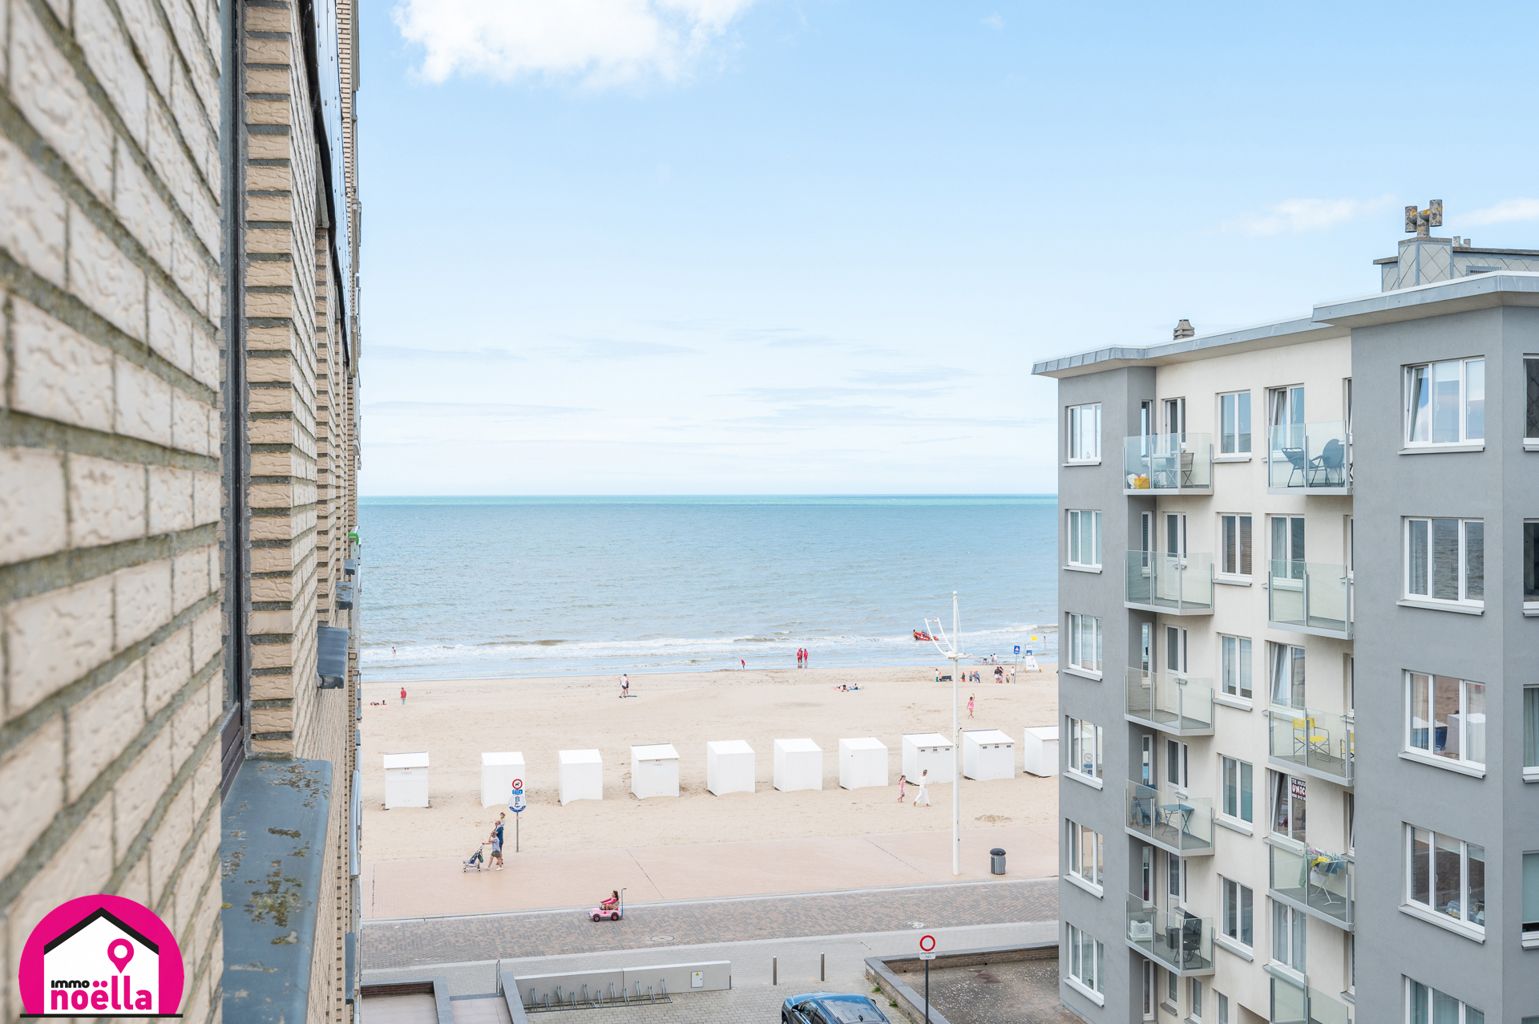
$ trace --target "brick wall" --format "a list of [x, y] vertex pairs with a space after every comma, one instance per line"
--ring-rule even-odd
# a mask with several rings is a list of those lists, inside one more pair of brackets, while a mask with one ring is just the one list
[[218, 928], [218, 722], [224, 703], [219, 611], [220, 196], [218, 27], [212, 3], [201, 0], [0, 0], [0, 411], [0, 908], [0, 1014], [21, 1012], [13, 981], [23, 942], [32, 925], [59, 901], [88, 892], [115, 891], [150, 905], [171, 923], [188, 962], [187, 1020], [212, 1020], [223, 959]]

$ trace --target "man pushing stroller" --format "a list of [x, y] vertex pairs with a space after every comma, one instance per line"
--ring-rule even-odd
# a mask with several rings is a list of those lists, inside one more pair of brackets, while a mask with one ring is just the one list
[[503, 844], [506, 812], [501, 812], [494, 823], [489, 835], [463, 864], [463, 870], [475, 869], [479, 871], [486, 862], [483, 852], [486, 846], [491, 845], [490, 864], [494, 870], [500, 870], [504, 867]]

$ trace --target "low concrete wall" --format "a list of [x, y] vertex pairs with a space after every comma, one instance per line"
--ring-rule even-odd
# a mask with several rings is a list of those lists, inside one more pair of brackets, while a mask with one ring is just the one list
[[[913, 1024], [922, 1024], [926, 1019], [923, 996], [898, 977], [897, 971], [921, 970], [924, 962], [915, 956], [882, 957], [866, 958], [866, 975], [878, 989], [897, 1005], [898, 1011]], [[973, 967], [996, 963], [1057, 958], [1058, 946], [1056, 941], [1015, 946], [982, 947], [938, 955], [931, 963], [932, 969]], [[931, 1007], [928, 1014], [929, 1024], [951, 1024], [943, 1014]]]
[[522, 1006], [569, 1003], [575, 998], [579, 1004], [601, 1000], [612, 1001], [624, 995], [633, 1000], [706, 991], [731, 989], [731, 961], [711, 961], [555, 974], [515, 976], [507, 971], [502, 971], [502, 988], [511, 998], [515, 992]]

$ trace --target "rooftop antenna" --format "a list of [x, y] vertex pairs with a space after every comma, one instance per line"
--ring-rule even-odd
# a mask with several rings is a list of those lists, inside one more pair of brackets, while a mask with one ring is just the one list
[[1415, 205], [1409, 205], [1404, 208], [1405, 216], [1404, 230], [1409, 233], [1414, 232], [1418, 238], [1430, 238], [1430, 228], [1443, 226], [1443, 199], [1434, 199], [1429, 202], [1428, 208], [1420, 209]]
[[960, 663], [965, 656], [960, 647], [959, 603], [957, 592], [952, 592], [952, 630], [948, 637], [938, 615], [933, 621], [928, 618], [924, 619], [926, 630], [938, 652], [952, 663], [952, 733], [954, 764], [952, 795], [952, 868], [954, 877], [960, 875], [960, 792], [962, 777], [962, 748], [958, 702], [959, 696]]

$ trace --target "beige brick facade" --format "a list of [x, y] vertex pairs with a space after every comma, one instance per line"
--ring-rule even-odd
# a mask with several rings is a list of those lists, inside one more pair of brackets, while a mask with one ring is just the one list
[[[335, 771], [306, 1017], [315, 1022], [349, 1020], [343, 946], [355, 922], [349, 867], [356, 654], [342, 690], [317, 689], [317, 624], [353, 628], [356, 612], [336, 608], [356, 519], [357, 286], [338, 278], [333, 219], [357, 226], [352, 124], [353, 12], [345, 2], [338, 12], [346, 152], [328, 154], [312, 115], [314, 66], [298, 0], [243, 1], [243, 68], [224, 69], [224, 23], [214, 0], [0, 0], [0, 961], [0, 1014], [11, 1020], [22, 1011], [14, 980], [25, 937], [57, 902], [91, 892], [116, 892], [152, 906], [174, 929], [186, 963], [185, 1020], [219, 1021], [224, 959], [220, 915], [221, 732], [241, 715], [231, 699], [243, 689], [250, 704], [238, 742], [248, 756], [330, 760]], [[244, 407], [245, 445], [234, 452], [236, 471], [249, 460], [248, 516], [249, 658], [232, 660], [228, 610], [241, 607], [243, 581], [227, 579], [229, 438], [223, 417]], [[243, 320], [231, 331], [225, 323], [227, 218], [221, 89], [239, 81], [241, 281]], [[327, 162], [345, 176], [347, 208], [332, 212], [323, 180]], [[232, 396], [226, 384], [232, 350], [243, 356], [247, 393]], [[232, 689], [226, 661], [249, 669]]]

